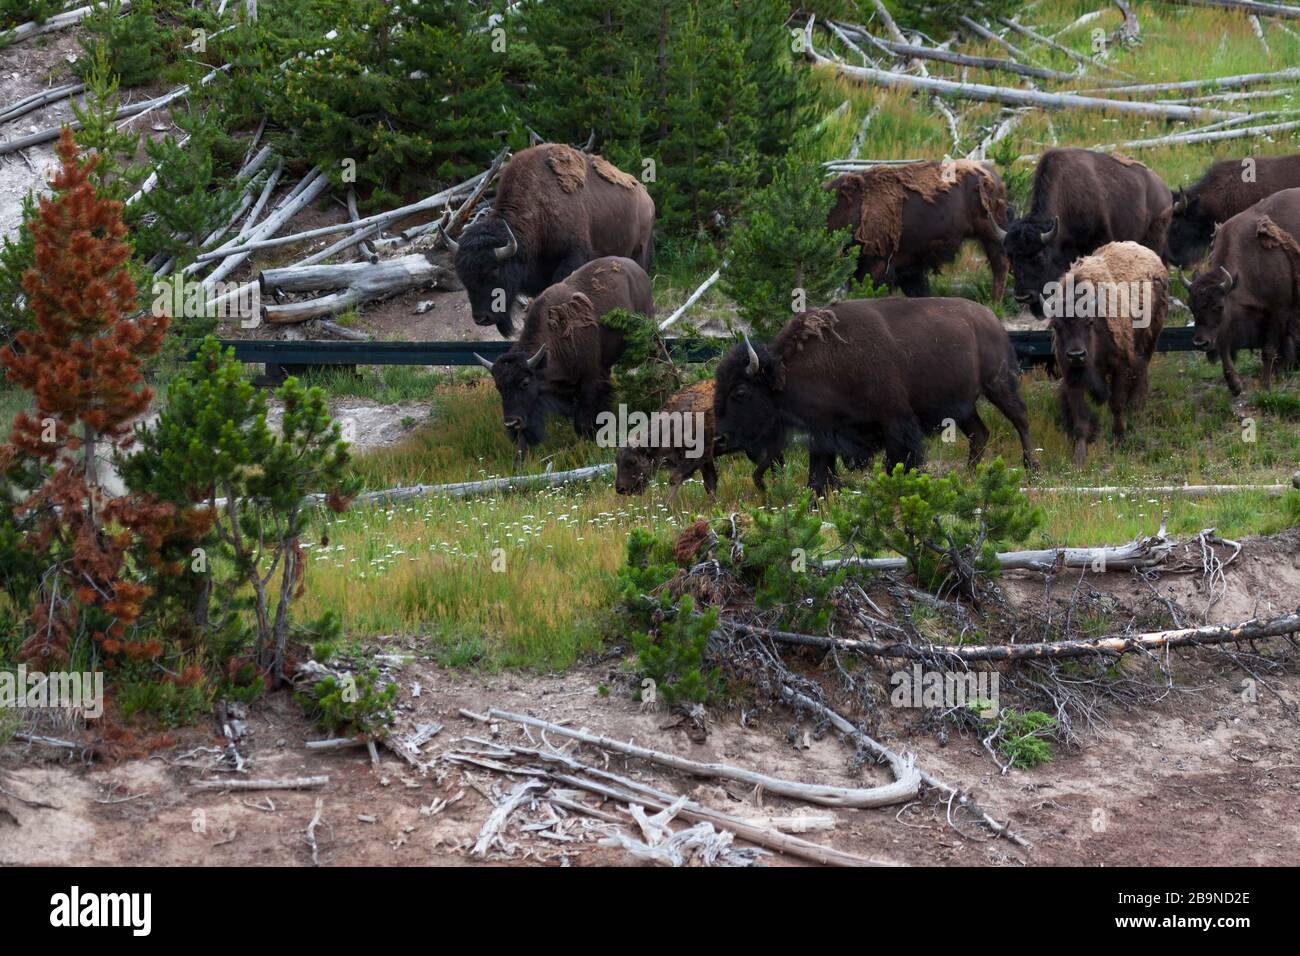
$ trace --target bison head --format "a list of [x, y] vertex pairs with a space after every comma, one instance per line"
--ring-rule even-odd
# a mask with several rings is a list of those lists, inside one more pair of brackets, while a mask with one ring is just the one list
[[1195, 325], [1193, 343], [1198, 349], [1207, 350], [1214, 347], [1223, 321], [1224, 302], [1235, 286], [1237, 278], [1225, 268], [1221, 266], [1194, 277], [1190, 287], [1189, 302]]
[[860, 210], [862, 198], [862, 181], [860, 175], [851, 173], [839, 177], [826, 184], [823, 188], [836, 194], [834, 203], [828, 216], [828, 229], [833, 232], [846, 228], [856, 230], [861, 218]]
[[494, 363], [475, 353], [475, 358], [492, 373], [494, 383], [501, 397], [503, 412], [503, 424], [516, 446], [517, 458], [522, 459], [527, 447], [538, 443], [544, 438], [544, 418], [546, 407], [544, 392], [544, 372], [547, 362], [547, 347], [545, 343], [531, 355], [515, 348], [503, 355]]
[[1091, 345], [1094, 320], [1092, 316], [1081, 316], [1068, 314], [1074, 310], [1061, 310], [1064, 314], [1050, 316], [1050, 324], [1056, 343], [1056, 352], [1064, 366], [1063, 370], [1068, 379], [1081, 373], [1089, 365], [1089, 349]]
[[1045, 285], [1059, 279], [1069, 266], [1069, 261], [1063, 261], [1057, 239], [1060, 226], [1058, 217], [1029, 217], [1012, 222], [1006, 230], [998, 229], [1013, 274], [1015, 299], [1022, 305], [1029, 307], [1035, 316], [1043, 317], [1042, 299]]
[[502, 336], [508, 338], [513, 334], [512, 314], [516, 295], [521, 291], [525, 281], [526, 267], [518, 240], [504, 219], [489, 216], [465, 229], [458, 241], [446, 235], [444, 240], [455, 256], [456, 272], [468, 295], [474, 322], [481, 326], [495, 325]]
[[1171, 260], [1181, 268], [1188, 268], [1200, 259], [1212, 241], [1215, 224], [1213, 216], [1204, 212], [1200, 205], [1198, 195], [1186, 193], [1180, 189], [1174, 199], [1172, 216], [1168, 236], [1168, 251]]
[[619, 449], [616, 458], [615, 491], [621, 495], [630, 495], [639, 494], [646, 489], [656, 469], [656, 463], [649, 449], [629, 445]]
[[753, 463], [763, 465], [783, 446], [785, 429], [780, 408], [780, 396], [785, 386], [785, 368], [782, 360], [764, 346], [753, 346], [746, 335], [744, 342], [734, 347], [720, 362], [716, 376], [715, 409], [715, 454], [743, 450]]

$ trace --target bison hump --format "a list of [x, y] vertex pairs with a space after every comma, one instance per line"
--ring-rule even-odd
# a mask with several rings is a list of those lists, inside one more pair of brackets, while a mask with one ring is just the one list
[[584, 155], [572, 147], [562, 144], [546, 144], [546, 163], [556, 177], [562, 190], [566, 193], [574, 193], [583, 188], [586, 181], [586, 161]]
[[1134, 166], [1143, 168], [1147, 168], [1145, 164], [1133, 158], [1123, 154], [1117, 153], [1111, 153], [1113, 159], [1125, 166], [1132, 167]]
[[829, 335], [840, 341], [845, 341], [837, 330], [839, 319], [831, 309], [823, 308], [805, 312], [793, 318], [782, 332], [781, 338], [786, 350], [801, 351], [806, 344], [815, 340], [824, 342]]
[[635, 177], [623, 171], [600, 155], [591, 156], [593, 168], [600, 177], [617, 186], [627, 189], [634, 189], [639, 185]]

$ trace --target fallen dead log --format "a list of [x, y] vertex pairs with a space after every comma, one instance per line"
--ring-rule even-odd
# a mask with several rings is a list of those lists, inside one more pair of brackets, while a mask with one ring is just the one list
[[1290, 484], [1206, 485], [1141, 486], [1031, 486], [1021, 489], [1027, 494], [1062, 494], [1071, 493], [1104, 495], [1123, 494], [1127, 495], [1178, 494], [1197, 496], [1243, 492], [1262, 492], [1272, 495], [1283, 494], [1292, 489], [1300, 489], [1300, 472], [1296, 472]]
[[[517, 746], [502, 747], [521, 756], [560, 766], [565, 770], [521, 768], [515, 772], [540, 773], [559, 783], [629, 805], [635, 803], [660, 812], [678, 803], [681, 799], [638, 781], [580, 762], [565, 754]], [[708, 822], [728, 830], [748, 842], [819, 864], [850, 867], [891, 865], [822, 845], [763, 826], [687, 799], [676, 814], [690, 820]]]
[[1135, 13], [1127, 0], [1112, 0], [1113, 4], [1119, 9], [1123, 17], [1123, 21], [1120, 27], [1115, 31], [1122, 43], [1130, 45], [1141, 42], [1141, 25]]
[[[330, 186], [330, 179], [316, 166], [313, 176], [310, 172], [299, 185], [263, 222], [252, 228], [249, 237], [252, 243], [272, 235], [313, 202]], [[221, 259], [216, 268], [203, 279], [202, 284], [205, 289], [210, 288], [244, 262], [251, 254], [246, 245], [224, 252], [220, 249], [203, 255]], [[250, 224], [253, 220], [253, 213], [250, 213]]]
[[[871, 38], [880, 48], [902, 59], [923, 59], [955, 65], [987, 70], [1007, 72], [1033, 78], [1063, 81], [1077, 80], [1077, 74], [1059, 71], [1048, 68], [1022, 64], [1013, 60], [962, 54], [946, 50]], [[843, 24], [835, 25], [852, 36], [869, 36], [864, 28]]]
[[262, 304], [262, 318], [272, 324], [295, 323], [340, 313], [363, 303], [381, 299], [432, 284], [447, 276], [447, 270], [433, 263], [423, 253], [415, 253], [395, 259], [335, 265], [320, 265], [264, 270], [258, 278], [262, 289], [285, 292], [337, 288], [341, 291], [301, 302]]
[[1104, 145], [1095, 148], [1103, 151], [1155, 147], [1178, 144], [1186, 144], [1242, 138], [1265, 135], [1300, 128], [1300, 121], [1288, 121], [1280, 123], [1212, 130], [1194, 131], [1147, 139]]
[[889, 88], [909, 89], [950, 95], [958, 98], [984, 102], [999, 102], [1011, 105], [1080, 110], [1097, 110], [1158, 117], [1168, 119], [1223, 119], [1241, 114], [1193, 106], [1161, 104], [1087, 96], [1071, 93], [1048, 93], [1037, 90], [1026, 90], [898, 74], [869, 67], [858, 67], [829, 59], [813, 49], [810, 29], [805, 41], [805, 55], [817, 64], [831, 67], [846, 76]]
[[363, 735], [358, 737], [332, 738], [305, 742], [305, 748], [312, 751], [325, 752], [366, 746], [367, 740]]
[[1284, 19], [1300, 19], [1300, 7], [1260, 2], [1256, 0], [1167, 0], [1174, 4], [1226, 9], [1241, 10], [1260, 15]]
[[23, 98], [0, 111], [0, 124], [5, 124], [44, 107], [79, 94], [85, 90], [85, 83], [73, 83], [41, 91]]
[[1300, 79], [1300, 68], [1288, 68], [1283, 70], [1271, 72], [1214, 77], [1185, 81], [1114, 86], [1074, 91], [1081, 95], [1085, 94], [1102, 93], [1110, 95], [1118, 93], [1168, 92], [1177, 90], [1232, 89], [1262, 83], [1272, 83], [1282, 80]]
[[996, 16], [997, 22], [1006, 27], [1024, 36], [1031, 41], [1042, 44], [1063, 54], [1080, 65], [1080, 73], [1086, 72], [1089, 67], [1095, 66], [1119, 74], [1123, 72], [1107, 64], [1092, 60], [1080, 53], [1004, 16]]
[[1300, 612], [1262, 621], [1254, 619], [1234, 625], [1217, 625], [1087, 639], [1025, 644], [985, 645], [938, 645], [880, 641], [865, 639], [825, 637], [731, 623], [727, 625], [735, 630], [760, 636], [782, 643], [858, 652], [866, 656], [920, 660], [945, 659], [964, 662], [999, 662], [1035, 659], [1062, 659], [1101, 655], [1118, 657], [1131, 652], [1190, 646], [1204, 646], [1276, 637], [1300, 632]]
[[[225, 254], [247, 253], [304, 241], [341, 232], [354, 232], [362, 228], [378, 224], [382, 225], [405, 217], [445, 206], [451, 201], [474, 187], [485, 173], [481, 173], [471, 179], [412, 204], [357, 220], [328, 225], [298, 233], [274, 238], [251, 240], [229, 249]], [[200, 263], [218, 258], [218, 250], [197, 256], [196, 261]]]
[[600, 749], [620, 753], [699, 777], [730, 780], [761, 788], [763, 792], [825, 806], [868, 808], [907, 802], [915, 796], [919, 783], [919, 776], [909, 761], [901, 760], [892, 768], [896, 778], [892, 784], [867, 789], [839, 787], [811, 784], [771, 777], [754, 771], [719, 763], [702, 763], [673, 754], [645, 748], [577, 730], [572, 730], [544, 720], [491, 708], [486, 716], [541, 729], [547, 733], [570, 738]]
[[[65, 127], [75, 131], [80, 130], [82, 126], [80, 120], [72, 119], [50, 128], [0, 143], [0, 155], [5, 155], [38, 145], [57, 140]], [[191, 86], [187, 84], [167, 94], [142, 102], [122, 107], [117, 111], [118, 125], [119, 129], [135, 117], [159, 108], [190, 92]], [[202, 78], [199, 85], [206, 85], [219, 74], [230, 69], [229, 65], [212, 70]]]
[[722, 271], [728, 263], [725, 262], [693, 292], [681, 306], [660, 323], [658, 327], [661, 332], [665, 330], [675, 323], [709, 288], [719, 280]]
[[[788, 686], [783, 686], [781, 692], [784, 699], [816, 711], [821, 714], [839, 731], [862, 743], [880, 758], [891, 762], [900, 759], [891, 749], [876, 741], [851, 722], [826, 705], [807, 696]], [[980, 807], [969, 794], [948, 784], [922, 769], [919, 773], [924, 785], [949, 795], [949, 799], [968, 810], [996, 835], [1005, 838], [1027, 850], [1032, 848], [1031, 843], [1009, 828], [1011, 824], [999, 821]]]
[[[1177, 543], [1166, 538], [1163, 527], [1155, 536], [1137, 539], [1124, 545], [1089, 548], [1062, 548], [999, 552], [996, 557], [1001, 570], [1026, 570], [1043, 571], [1060, 567], [1071, 568], [1085, 568], [1100, 572], [1125, 571], [1137, 568], [1149, 568], [1164, 563]], [[906, 570], [908, 566], [906, 558], [848, 558], [823, 561], [821, 567], [832, 568], [851, 566], [883, 571]]]
[[501, 841], [500, 835], [510, 816], [519, 805], [532, 797], [532, 792], [545, 786], [540, 780], [528, 779], [518, 783], [507, 797], [500, 802], [488, 817], [481, 829], [472, 852], [475, 857], [484, 857], [493, 844]]
[[[386, 505], [418, 498], [439, 495], [462, 498], [529, 487], [557, 487], [565, 484], [591, 480], [614, 470], [612, 462], [565, 471], [504, 477], [477, 481], [437, 485], [419, 485], [367, 492], [357, 495], [352, 501], [352, 506]], [[325, 502], [326, 495], [317, 493], [303, 498], [303, 507], [319, 506]], [[211, 503], [211, 507], [222, 508], [226, 507], [226, 498], [217, 498]]]
[[956, 18], [958, 23], [977, 36], [1004, 48], [1013, 56], [1021, 60], [1029, 60], [1028, 56], [1008, 41], [965, 15], [960, 15]]
[[329, 783], [329, 776], [307, 776], [292, 778], [194, 780], [191, 785], [200, 790], [219, 791], [225, 790], [240, 791], [267, 790], [293, 790], [312, 789], [324, 786]]
[[[51, 16], [43, 22], [30, 21], [18, 25], [8, 31], [0, 31], [0, 40], [6, 41], [10, 44], [17, 43], [38, 36], [62, 30], [75, 25], [88, 16], [107, 6], [107, 3], [98, 3], [85, 6]], [[121, 0], [120, 11], [123, 15], [129, 12], [132, 0]]]
[[[353, 225], [361, 218], [358, 208], [355, 187], [350, 185], [348, 189], [346, 202], [349, 218]], [[357, 240], [361, 257], [371, 263], [377, 263], [379, 258], [372, 245], [363, 238]]]

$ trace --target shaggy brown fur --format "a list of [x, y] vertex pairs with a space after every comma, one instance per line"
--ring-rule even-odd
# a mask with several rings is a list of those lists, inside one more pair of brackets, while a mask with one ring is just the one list
[[545, 150], [547, 164], [558, 180], [563, 191], [571, 194], [576, 192], [586, 184], [587, 164], [583, 154], [571, 147], [561, 144], [546, 144], [537, 148]]
[[675, 496], [680, 485], [697, 471], [701, 471], [706, 490], [711, 496], [716, 489], [717, 477], [714, 461], [714, 423], [713, 410], [715, 382], [711, 379], [682, 388], [665, 402], [661, 411], [665, 413], [702, 414], [704, 426], [702, 439], [703, 455], [689, 458], [684, 448], [651, 447], [644, 431], [629, 436], [628, 445], [620, 449], [616, 457], [616, 491], [621, 494], [637, 494], [644, 490], [655, 472], [664, 467], [670, 468], [670, 495]]
[[[1063, 283], [1068, 291], [1072, 282], [1076, 297], [1051, 317], [1056, 363], [1064, 373], [1058, 396], [1065, 430], [1074, 440], [1074, 463], [1081, 467], [1085, 460], [1087, 444], [1097, 438], [1098, 424], [1085, 398], [1089, 394], [1098, 402], [1109, 400], [1117, 442], [1125, 436], [1129, 410], [1142, 404], [1148, 387], [1147, 369], [1168, 311], [1168, 274], [1159, 256], [1136, 242], [1115, 242], [1102, 246], [1093, 254], [1075, 261]], [[1079, 299], [1086, 292], [1092, 298]]]
[[614, 184], [626, 189], [635, 189], [639, 184], [636, 178], [615, 166], [603, 157], [599, 155], [592, 155], [592, 164], [594, 169], [601, 177]]
[[1300, 300], [1300, 245], [1292, 236], [1266, 215], [1261, 215], [1256, 229], [1261, 245], [1267, 249], [1281, 249], [1290, 264], [1297, 301]]
[[939, 268], [956, 257], [964, 240], [972, 238], [981, 242], [993, 273], [995, 298], [1000, 298], [1008, 268], [997, 233], [1008, 217], [1004, 186], [991, 167], [969, 160], [958, 160], [875, 167], [841, 176], [825, 187], [836, 192], [836, 201], [827, 219], [830, 230], [850, 227], [859, 249], [857, 280], [870, 276], [874, 282], [898, 286], [909, 296], [928, 296], [928, 272]]
[[1188, 302], [1195, 320], [1195, 346], [1218, 353], [1226, 381], [1233, 394], [1240, 394], [1245, 386], [1235, 367], [1235, 354], [1241, 349], [1261, 350], [1261, 385], [1268, 390], [1275, 365], [1280, 359], [1284, 367], [1295, 364], [1300, 328], [1300, 292], [1297, 288], [1295, 238], [1300, 235], [1300, 187], [1278, 191], [1224, 222], [1216, 232], [1206, 268], [1192, 280]]

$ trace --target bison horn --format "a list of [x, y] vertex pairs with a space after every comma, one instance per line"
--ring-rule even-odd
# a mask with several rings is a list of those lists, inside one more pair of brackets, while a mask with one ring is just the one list
[[748, 355], [748, 363], [746, 371], [747, 376], [754, 376], [759, 370], [760, 365], [759, 358], [746, 333], [742, 332]]
[[449, 209], [440, 222], [440, 229], [439, 233], [445, 245], [453, 254], [458, 253], [459, 249], [459, 244], [451, 238], [448, 229], [451, 219], [451, 214]]
[[543, 343], [541, 346], [533, 356], [526, 361], [529, 368], [534, 368], [542, 358], [547, 348], [547, 343]]
[[1220, 268], [1225, 277], [1224, 281], [1219, 286], [1225, 294], [1231, 292], [1235, 285], [1235, 280], [1232, 274], [1225, 267], [1221, 266]]
[[472, 353], [480, 365], [489, 370], [493, 368], [494, 363], [476, 353]]
[[999, 243], [1004, 243], [1007, 236], [1007, 231], [1004, 229], [995, 221], [993, 225], [996, 237]]
[[1040, 234], [1040, 241], [1045, 245], [1053, 241], [1059, 230], [1059, 217], [1053, 217], [1053, 223], [1051, 228], [1046, 232]]
[[1180, 188], [1175, 195], [1172, 206], [1173, 213], [1180, 214], [1186, 210], [1187, 206], [1187, 201], [1184, 190]]
[[503, 221], [509, 240], [506, 245], [494, 249], [495, 258], [499, 261], [509, 259], [517, 253], [518, 249], [517, 241], [507, 222]]

